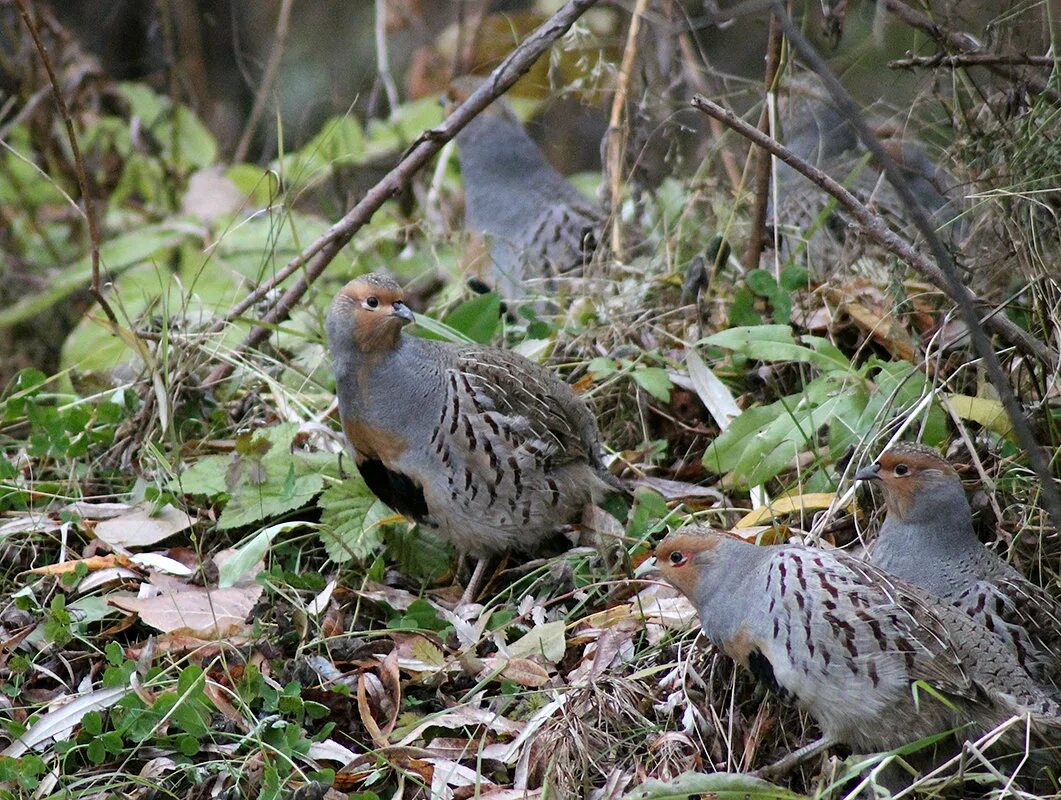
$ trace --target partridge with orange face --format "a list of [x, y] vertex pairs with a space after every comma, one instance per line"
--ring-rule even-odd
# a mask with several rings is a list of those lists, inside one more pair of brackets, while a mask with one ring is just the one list
[[[405, 334], [404, 329], [415, 317], [405, 304], [402, 288], [387, 275], [375, 273], [350, 281], [336, 297], [327, 318], [327, 333], [333, 358], [341, 420], [363, 478], [371, 490], [390, 507], [450, 540], [458, 550], [481, 558], [513, 550], [529, 550], [558, 527], [578, 519], [584, 507], [611, 490], [614, 480], [603, 465], [597, 424], [585, 404], [553, 372], [512, 352], [477, 345], [440, 343]], [[469, 588], [473, 592], [484, 563], [481, 559]]]
[[[961, 728], [966, 736], [990, 730], [1014, 715], [1030, 715], [1035, 732], [1051, 743], [1061, 738], [1061, 706], [1040, 689], [1001, 642], [959, 610], [866, 563], [836, 551], [819, 551], [799, 545], [757, 546], [729, 534], [688, 527], [666, 538], [655, 550], [661, 575], [696, 605], [703, 631], [715, 646], [780, 695], [801, 705], [818, 721], [827, 743], [844, 743], [859, 753], [886, 750], [951, 728]], [[944, 694], [945, 702], [925, 691], [915, 701], [914, 684], [922, 680]], [[1021, 727], [1007, 744], [1021, 749], [1024, 732]]]
[[971, 510], [958, 474], [938, 451], [920, 444], [898, 443], [883, 453], [875, 463], [858, 472], [854, 479], [877, 482], [883, 489], [887, 515], [871, 551], [870, 562], [956, 605], [1006, 643], [1032, 675], [1057, 681], [1061, 675], [1061, 605], [1044, 590], [1026, 579], [1018, 571], [980, 542], [973, 527]]

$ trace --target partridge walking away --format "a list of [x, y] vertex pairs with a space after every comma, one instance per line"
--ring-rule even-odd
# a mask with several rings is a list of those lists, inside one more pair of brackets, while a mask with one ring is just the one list
[[[405, 334], [402, 329], [415, 318], [403, 301], [402, 288], [386, 274], [375, 273], [350, 281], [332, 303], [326, 327], [333, 358], [341, 420], [363, 478], [377, 496], [395, 510], [448, 538], [458, 550], [480, 558], [509, 551], [529, 550], [560, 526], [578, 519], [584, 507], [610, 491], [614, 480], [603, 465], [596, 420], [570, 387], [549, 370], [511, 352], [477, 345], [440, 343]], [[474, 591], [479, 568], [468, 589]]]
[[[1030, 715], [1035, 731], [1050, 741], [1061, 740], [1061, 706], [1044, 693], [1001, 642], [959, 610], [866, 563], [841, 553], [815, 550], [798, 545], [757, 546], [728, 534], [688, 527], [668, 537], [657, 547], [656, 556], [661, 574], [696, 605], [704, 632], [714, 645], [780, 695], [801, 705], [817, 720], [828, 743], [841, 743], [863, 753], [890, 749], [944, 730], [972, 726], [963, 734], [971, 736], [991, 729], [1015, 715]], [[946, 703], [924, 690], [915, 702], [913, 684], [923, 680], [947, 697]], [[1017, 751], [1023, 749], [1023, 725], [1006, 742]]]
[[958, 474], [937, 450], [918, 444], [900, 443], [885, 451], [874, 464], [858, 472], [854, 478], [880, 483], [886, 503], [886, 517], [870, 555], [871, 563], [956, 605], [1006, 643], [1032, 675], [1057, 681], [1061, 678], [1061, 605], [1043, 589], [1033, 583], [980, 542], [973, 527], [971, 510]]
[[[605, 215], [550, 165], [504, 99], [497, 100], [456, 135], [465, 195], [465, 224], [468, 229], [488, 238], [496, 286], [505, 297], [518, 298], [525, 294], [525, 281], [552, 277], [579, 269], [591, 257], [600, 239]], [[450, 92], [451, 99], [464, 100], [479, 84], [479, 79], [465, 77], [454, 82]]]

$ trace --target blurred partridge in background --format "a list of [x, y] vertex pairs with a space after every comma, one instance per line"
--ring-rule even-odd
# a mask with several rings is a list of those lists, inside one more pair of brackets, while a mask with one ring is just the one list
[[[890, 225], [910, 236], [917, 235], [901, 200], [858, 139], [854, 129], [831, 100], [825, 88], [813, 73], [803, 73], [789, 82], [780, 114], [786, 148], [846, 186], [859, 200], [884, 217]], [[814, 274], [825, 278], [844, 265], [855, 265], [870, 246], [841, 209], [834, 209], [824, 221], [817, 220], [831, 198], [786, 163], [777, 162], [777, 215], [770, 204], [769, 218], [791, 242], [783, 255], [790, 256], [804, 239], [807, 247], [803, 258]], [[909, 186], [946, 241], [959, 239], [965, 232], [964, 220], [957, 218], [961, 212], [961, 194], [956, 180], [930, 157], [926, 146], [911, 132], [885, 121], [868, 119], [885, 148], [900, 167]]]
[[[514, 299], [550, 288], [550, 278], [579, 270], [592, 255], [603, 235], [604, 215], [600, 208], [571, 185], [546, 159], [503, 98], [497, 100], [463, 129], [456, 138], [465, 195], [465, 227], [488, 239], [494, 286], [505, 298]], [[481, 83], [481, 79], [468, 77], [455, 80], [448, 95], [452, 103], [463, 102]]]
[[[957, 609], [876, 568], [844, 554], [811, 549], [798, 545], [757, 546], [731, 535], [698, 528], [685, 528], [663, 540], [655, 552], [661, 574], [696, 605], [703, 630], [713, 644], [784, 698], [793, 699], [816, 719], [827, 743], [842, 743], [861, 753], [885, 750], [942, 731], [972, 723], [965, 737], [989, 730], [1016, 714], [1030, 714], [1036, 734], [1050, 741], [1061, 739], [1061, 707], [1033, 681], [1002, 642]], [[916, 681], [925, 681], [947, 695], [947, 704], [922, 692], [916, 709], [911, 686]], [[1024, 726], [1019, 726], [1008, 745], [1023, 750]]]
[[465, 599], [473, 596], [488, 555], [531, 549], [561, 525], [578, 520], [585, 506], [606, 494], [615, 482], [602, 463], [596, 420], [570, 387], [549, 370], [514, 353], [484, 346], [442, 343], [404, 334], [402, 329], [415, 318], [405, 304], [402, 288], [389, 276], [375, 272], [352, 281], [339, 292], [328, 313], [327, 332], [333, 358], [341, 420], [363, 478], [374, 493], [390, 507], [450, 540], [459, 551], [480, 558]]
[[887, 515], [871, 552], [871, 563], [956, 605], [1005, 642], [1031, 674], [1057, 682], [1061, 675], [1061, 604], [980, 542], [973, 527], [971, 510], [958, 474], [937, 450], [919, 444], [898, 443], [883, 453], [875, 463], [856, 473], [856, 480], [876, 481], [883, 488]]

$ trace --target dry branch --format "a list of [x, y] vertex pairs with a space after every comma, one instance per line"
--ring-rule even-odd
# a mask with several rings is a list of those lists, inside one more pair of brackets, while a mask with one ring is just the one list
[[[884, 7], [909, 25], [919, 29], [938, 42], [962, 54], [973, 54], [983, 49], [981, 43], [970, 34], [949, 29], [933, 20], [927, 15], [911, 7], [900, 0], [882, 0]], [[1024, 75], [1002, 62], [984, 62], [987, 68], [1013, 81], [1026, 83], [1039, 94], [1046, 94], [1056, 102], [1061, 102], [1061, 95], [1038, 76]]]
[[233, 156], [233, 161], [237, 163], [245, 160], [254, 134], [258, 126], [265, 108], [266, 102], [276, 80], [288, 36], [290, 17], [294, 0], [282, 0], [272, 46], [266, 67], [254, 99], [253, 106]]
[[[862, 117], [858, 107], [830, 70], [824, 59], [802, 34], [779, 1], [774, 2], [773, 11], [790, 43], [806, 63], [821, 79], [839, 110], [855, 131], [860, 141], [882, 168], [887, 179], [899, 196], [914, 225], [930, 247], [935, 262], [934, 273], [942, 279], [943, 289], [955, 302], [990, 381], [997, 393], [1019, 442], [1026, 452], [1029, 464], [1041, 483], [1043, 506], [1055, 528], [1061, 530], [1061, 495], [1053, 478], [1049, 463], [1039, 446], [977, 312], [978, 298], [960, 281], [950, 253], [940, 238], [900, 168]], [[1050, 355], [1046, 365], [1051, 372], [1057, 368], [1057, 354], [997, 313], [989, 317], [993, 328], [1008, 330], [1011, 336], [1018, 331], [1028, 340], [1036, 343], [1035, 351]]]
[[942, 66], [953, 67], [992, 66], [996, 65], [1052, 67], [1059, 60], [1051, 56], [1029, 55], [1011, 55], [983, 52], [951, 55], [940, 53], [930, 56], [922, 56], [891, 60], [886, 63], [889, 68], [934, 68]]
[[[228, 312], [225, 318], [212, 326], [211, 330], [220, 330], [225, 322], [237, 317], [264, 297], [282, 281], [301, 268], [304, 273], [279, 299], [262, 320], [267, 325], [274, 325], [286, 318], [311, 285], [343, 247], [372, 217], [385, 202], [399, 193], [411, 178], [449, 141], [476, 116], [514, 84], [584, 12], [596, 4], [597, 0], [570, 0], [510, 53], [482, 85], [437, 128], [424, 131], [393, 168], [344, 216], [272, 278], [262, 284]], [[269, 327], [259, 326], [254, 328], [241, 345], [241, 349], [251, 348], [262, 342], [269, 334]], [[226, 363], [216, 367], [207, 378], [207, 385], [215, 384], [231, 373], [232, 365]]]
[[27, 0], [17, 0], [22, 20], [29, 31], [48, 77], [59, 112], [65, 126], [74, 161], [74, 166], [84, 208], [83, 214], [86, 220], [90, 242], [90, 253], [92, 275], [90, 291], [115, 328], [120, 326], [115, 313], [103, 295], [100, 268], [100, 253], [101, 239], [83, 160], [75, 130], [73, 121], [51, 62], [29, 8]]

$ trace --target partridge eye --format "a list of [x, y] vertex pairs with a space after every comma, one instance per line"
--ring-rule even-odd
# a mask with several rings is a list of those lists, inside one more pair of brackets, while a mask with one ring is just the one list
[[365, 301], [365, 305], [371, 309], [375, 309], [379, 306], [379, 302], [378, 298], [374, 296], [369, 296]]
[[907, 465], [903, 464], [897, 464], [894, 468], [893, 472], [897, 476], [904, 476], [909, 473], [909, 469]]
[[685, 556], [682, 552], [678, 551], [672, 551], [670, 554], [669, 559], [672, 565], [681, 565], [686, 561]]

